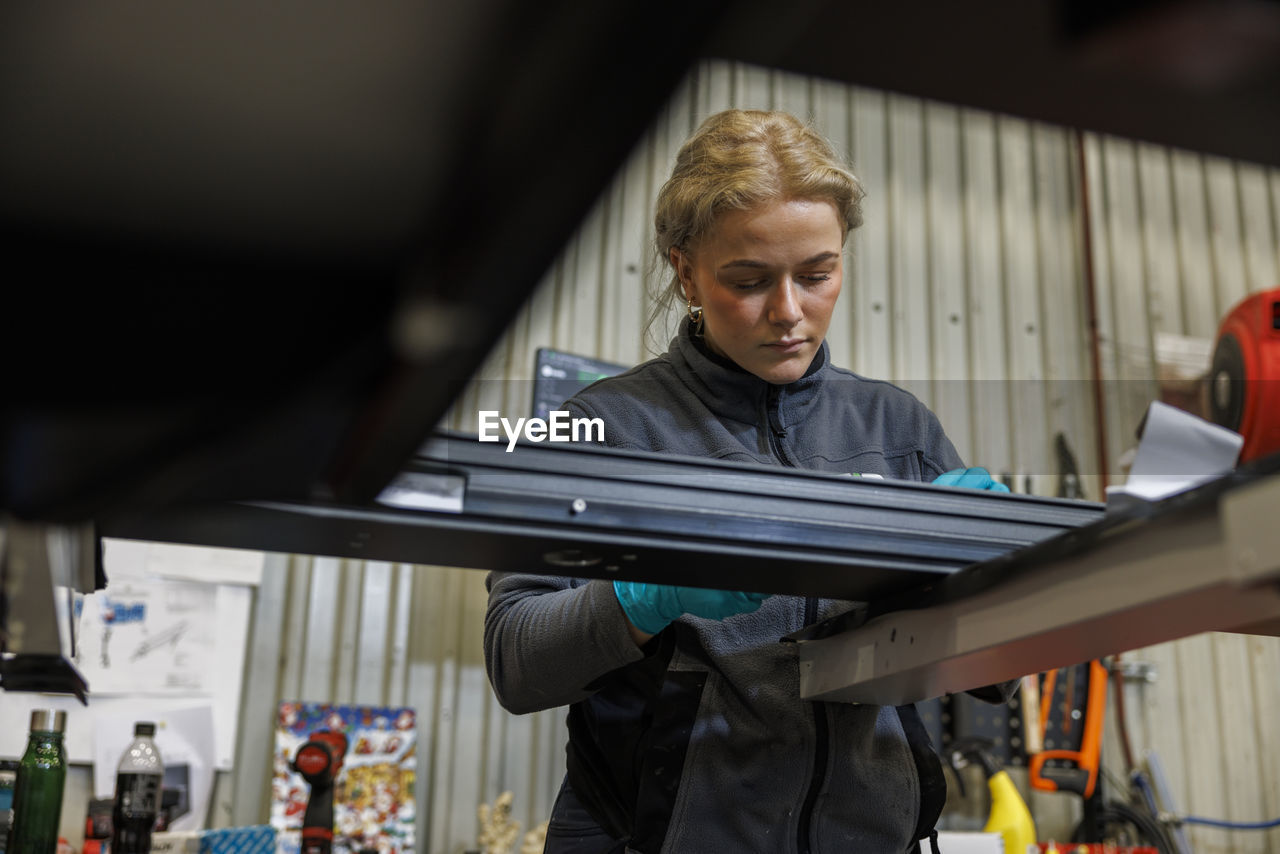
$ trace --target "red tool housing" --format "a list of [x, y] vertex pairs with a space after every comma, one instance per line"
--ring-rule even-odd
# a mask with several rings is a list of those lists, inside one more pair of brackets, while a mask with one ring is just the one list
[[1280, 451], [1280, 287], [1253, 294], [1235, 306], [1224, 318], [1219, 329], [1209, 380], [1210, 413], [1215, 422], [1241, 434], [1245, 438], [1239, 461], [1243, 463]]

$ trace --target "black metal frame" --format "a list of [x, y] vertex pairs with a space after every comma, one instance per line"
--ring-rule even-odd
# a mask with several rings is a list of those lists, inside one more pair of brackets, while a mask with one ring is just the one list
[[1103, 506], [1095, 503], [986, 492], [578, 445], [520, 444], [509, 454], [505, 444], [441, 434], [424, 446], [397, 482], [424, 493], [457, 491], [457, 506], [450, 510], [413, 510], [383, 505], [351, 506], [329, 503], [256, 502], [193, 506], [102, 522], [104, 536], [582, 577], [623, 578], [779, 593], [867, 599], [922, 587], [961, 568], [1012, 552], [1102, 518]]

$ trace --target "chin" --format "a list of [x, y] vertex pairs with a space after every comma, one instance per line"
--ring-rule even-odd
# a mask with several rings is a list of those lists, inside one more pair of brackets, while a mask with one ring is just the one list
[[781, 366], [774, 366], [753, 372], [758, 377], [770, 383], [779, 385], [791, 383], [803, 377], [807, 366], [794, 366], [789, 365]]

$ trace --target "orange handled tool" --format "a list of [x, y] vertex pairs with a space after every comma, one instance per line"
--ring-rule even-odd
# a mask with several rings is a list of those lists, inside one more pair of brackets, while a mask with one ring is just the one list
[[[1082, 734], [1079, 749], [1057, 749], [1043, 750], [1030, 757], [1030, 784], [1034, 788], [1046, 791], [1071, 791], [1088, 798], [1092, 796], [1097, 782], [1108, 675], [1105, 667], [1097, 659], [1088, 663], [1088, 689], [1083, 715]], [[1056, 684], [1057, 670], [1046, 675], [1040, 703], [1040, 728], [1043, 733], [1048, 725]], [[1048, 760], [1066, 760], [1074, 763], [1076, 767], [1046, 766]]]

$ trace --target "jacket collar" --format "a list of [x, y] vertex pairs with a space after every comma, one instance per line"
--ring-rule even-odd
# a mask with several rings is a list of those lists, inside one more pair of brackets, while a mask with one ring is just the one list
[[723, 419], [758, 425], [770, 405], [776, 405], [783, 428], [804, 417], [805, 410], [816, 400], [824, 380], [830, 372], [828, 343], [824, 340], [804, 376], [793, 382], [785, 384], [771, 384], [748, 372], [730, 360], [712, 352], [702, 339], [693, 335], [693, 322], [683, 321], [669, 348], [668, 357], [682, 380], [714, 414]]

